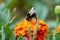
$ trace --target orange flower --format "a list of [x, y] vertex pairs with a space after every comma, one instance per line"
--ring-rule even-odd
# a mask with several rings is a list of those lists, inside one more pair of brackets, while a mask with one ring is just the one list
[[30, 30], [33, 31], [35, 27], [36, 23], [36, 20], [30, 21], [24, 20], [24, 21], [17, 24], [16, 25], [15, 30], [14, 28], [14, 32], [16, 36], [20, 36], [20, 34], [25, 35], [26, 34], [25, 31], [26, 29], [27, 31], [29, 26], [30, 28]]
[[48, 32], [48, 25], [42, 20], [40, 20], [37, 33], [35, 40], [44, 40], [44, 37], [47, 36]]
[[[26, 36], [28, 40], [30, 40], [30, 37], [28, 31], [29, 26], [32, 34], [33, 36], [34, 30], [36, 26], [37, 21], [36, 20], [32, 20], [30, 21], [24, 20], [24, 21], [17, 24], [16, 25], [15, 30], [14, 28], [14, 32], [16, 36], [25, 35]], [[44, 40], [44, 38], [48, 33], [48, 26], [42, 19], [41, 21], [40, 19], [39, 24], [36, 37], [35, 40]]]
[[40, 30], [45, 31], [45, 34], [47, 34], [48, 30], [48, 25], [42, 20], [40, 20], [38, 28], [39, 32]]
[[[26, 21], [22, 22], [21, 22], [17, 24], [16, 25], [16, 26], [14, 30], [14, 32], [16, 36], [20, 36], [20, 34], [23, 35], [25, 35], [25, 30], [28, 30], [28, 27], [26, 23], [27, 23], [27, 20], [25, 24], [24, 22]], [[23, 26], [23, 24], [24, 24], [24, 25]]]
[[45, 31], [37, 31], [36, 37], [35, 40], [44, 40], [44, 35], [45, 37], [44, 32]]
[[57, 27], [52, 31], [56, 32], [60, 32], [60, 26]]

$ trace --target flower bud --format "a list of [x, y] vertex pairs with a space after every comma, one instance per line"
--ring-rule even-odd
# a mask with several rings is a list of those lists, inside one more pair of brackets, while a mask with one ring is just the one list
[[60, 14], [60, 6], [59, 5], [55, 7], [55, 12], [56, 14]]

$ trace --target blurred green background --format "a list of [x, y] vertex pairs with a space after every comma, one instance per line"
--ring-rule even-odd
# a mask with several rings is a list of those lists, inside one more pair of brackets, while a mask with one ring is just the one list
[[[15, 40], [15, 34], [14, 36], [12, 29], [13, 31], [16, 24], [17, 23], [21, 20], [25, 18], [31, 8], [31, 7], [35, 7], [36, 11], [36, 15], [37, 14], [39, 19], [43, 19], [45, 21], [49, 24], [49, 32], [50, 36], [45, 38], [47, 39], [46, 40], [50, 39], [48, 40], [53, 40], [54, 39], [52, 35], [54, 34], [52, 32], [53, 28], [57, 27], [56, 26], [56, 16], [54, 10], [54, 9], [56, 5], [60, 5], [60, 0], [0, 0], [0, 40], [9, 40], [7, 39], [11, 40]], [[60, 40], [60, 37], [59, 37], [60, 35], [58, 34], [56, 35], [59, 35], [59, 36], [57, 36], [56, 40]]]

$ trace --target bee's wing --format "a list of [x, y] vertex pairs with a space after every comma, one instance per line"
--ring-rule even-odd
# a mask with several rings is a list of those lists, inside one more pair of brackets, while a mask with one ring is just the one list
[[30, 14], [34, 9], [34, 7], [32, 7], [29, 12]]
[[33, 9], [35, 8], [33, 6], [29, 12], [30, 16], [31, 15], [37, 11]]

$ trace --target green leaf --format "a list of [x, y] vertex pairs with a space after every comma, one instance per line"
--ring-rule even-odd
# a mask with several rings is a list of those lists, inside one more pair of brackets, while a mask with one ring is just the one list
[[10, 19], [10, 16], [9, 9], [3, 9], [5, 10], [1, 12], [1, 16], [2, 20], [6, 23], [8, 23]]
[[0, 35], [2, 32], [2, 30], [0, 30]]
[[9, 27], [5, 27], [4, 30], [5, 34], [9, 37], [10, 40], [15, 40], [15, 37], [12, 31]]
[[6, 40], [5, 39], [4, 29], [3, 26], [1, 26], [2, 30], [1, 35], [2, 33], [2, 40]]
[[55, 38], [60, 38], [60, 31], [58, 34], [57, 32], [55, 36], [57, 37]]
[[10, 23], [12, 23], [16, 17], [15, 15], [10, 21]]
[[0, 40], [2, 40], [2, 36], [0, 34]]
[[12, 7], [15, 2], [15, 0], [6, 0], [6, 8], [11, 8], [11, 5]]
[[16, 39], [18, 40], [26, 40], [28, 39], [24, 36], [21, 36]]
[[4, 10], [6, 5], [4, 4], [6, 3], [1, 3], [0, 6], [0, 13]]

